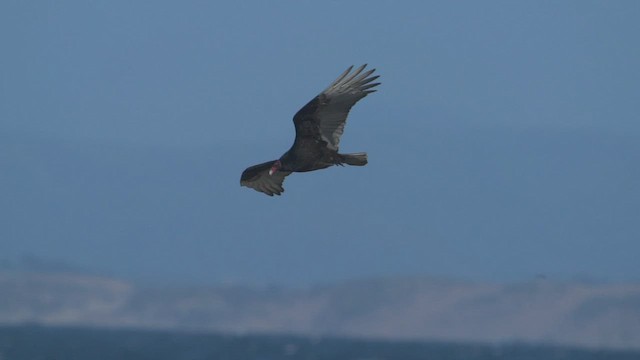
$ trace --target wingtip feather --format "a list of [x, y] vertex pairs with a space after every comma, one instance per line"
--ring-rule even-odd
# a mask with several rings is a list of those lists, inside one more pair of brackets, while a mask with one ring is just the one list
[[347, 79], [346, 79], [341, 82], [341, 83], [346, 84], [352, 82], [354, 78], [360, 74], [366, 66], [366, 64], [359, 66]]

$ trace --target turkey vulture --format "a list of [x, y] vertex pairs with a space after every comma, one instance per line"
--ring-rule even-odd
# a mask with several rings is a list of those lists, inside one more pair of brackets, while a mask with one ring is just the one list
[[270, 196], [279, 195], [284, 191], [283, 184], [284, 178], [293, 172], [307, 172], [326, 168], [333, 165], [347, 165], [363, 166], [367, 164], [367, 154], [363, 152], [348, 154], [338, 154], [340, 138], [343, 133], [348, 114], [353, 105], [368, 94], [377, 91], [372, 89], [381, 83], [371, 83], [380, 76], [371, 76], [375, 69], [364, 71], [366, 64], [351, 72], [353, 65], [343, 73], [328, 87], [298, 111], [293, 118], [296, 134], [294, 142], [290, 149], [278, 159], [249, 167], [242, 173], [240, 182], [241, 186], [247, 186]]

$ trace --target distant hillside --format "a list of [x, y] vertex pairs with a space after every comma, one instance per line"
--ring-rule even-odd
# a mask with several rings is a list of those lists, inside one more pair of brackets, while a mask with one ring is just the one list
[[304, 359], [325, 360], [383, 359], [388, 360], [495, 360], [518, 359], [571, 360], [637, 360], [640, 355], [640, 351], [624, 350], [605, 350], [585, 349], [557, 346], [515, 344], [469, 344], [441, 342], [389, 341], [326, 337], [306, 337], [286, 335], [236, 335], [171, 331], [158, 331], [127, 329], [107, 329], [68, 327], [44, 327], [32, 325], [17, 326], [0, 326], [0, 359], [23, 360], [43, 359], [88, 360], [200, 360], [221, 359], [234, 360], [257, 359], [284, 360]]
[[38, 323], [49, 325], [80, 325], [188, 330], [211, 330], [236, 333], [294, 333], [308, 335], [352, 336], [391, 339], [408, 339], [493, 342], [500, 341], [517, 341], [565, 344], [594, 347], [629, 348], [640, 349], [640, 284], [617, 284], [557, 283], [543, 280], [509, 285], [472, 283], [423, 278], [373, 279], [305, 289], [257, 288], [234, 286], [203, 288], [148, 288], [117, 279], [71, 273], [48, 274], [5, 271], [0, 273], [0, 324]]

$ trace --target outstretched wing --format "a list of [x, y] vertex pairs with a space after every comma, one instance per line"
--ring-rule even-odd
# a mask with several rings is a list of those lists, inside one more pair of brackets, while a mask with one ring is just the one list
[[371, 90], [381, 83], [371, 83], [380, 76], [371, 76], [375, 69], [364, 71], [366, 64], [351, 72], [354, 66], [350, 67], [336, 79], [333, 83], [296, 113], [294, 117], [294, 123], [296, 130], [296, 137], [314, 137], [326, 142], [328, 148], [337, 151], [339, 146], [340, 138], [343, 133], [348, 113], [355, 103], [369, 94], [377, 90]]
[[284, 178], [292, 172], [284, 171], [277, 171], [271, 175], [268, 174], [275, 161], [275, 160], [249, 167], [242, 173], [240, 183], [243, 186], [249, 187], [266, 194], [270, 196], [276, 195], [280, 195], [284, 190], [283, 186]]

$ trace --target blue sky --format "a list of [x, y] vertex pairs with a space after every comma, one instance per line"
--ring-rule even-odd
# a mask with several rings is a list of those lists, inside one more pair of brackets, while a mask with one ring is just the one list
[[[542, 274], [552, 278], [586, 277], [614, 281], [640, 280], [640, 269], [635, 254], [640, 253], [640, 125], [638, 121], [640, 85], [640, 5], [633, 1], [362, 2], [252, 1], [231, 2], [5, 1], [0, 4], [0, 138], [7, 148], [0, 157], [0, 253], [0, 258], [13, 263], [28, 254], [138, 280], [208, 283], [227, 282], [306, 284], [367, 276], [430, 275], [497, 281], [525, 280]], [[370, 164], [363, 168], [336, 168], [288, 177], [284, 196], [272, 199], [238, 185], [240, 173], [247, 166], [281, 156], [293, 139], [292, 115], [351, 64], [369, 63], [382, 76], [380, 90], [356, 104], [341, 143], [342, 152], [368, 151]]]

